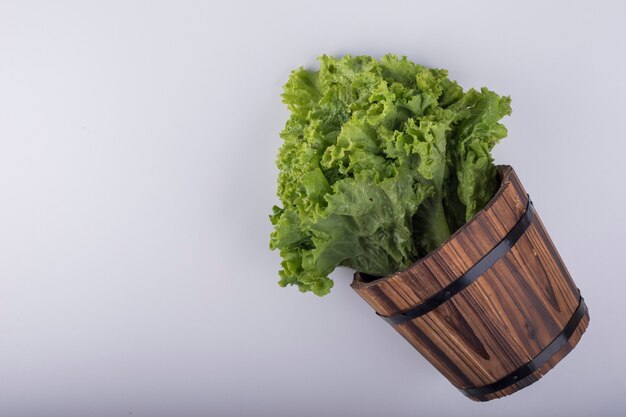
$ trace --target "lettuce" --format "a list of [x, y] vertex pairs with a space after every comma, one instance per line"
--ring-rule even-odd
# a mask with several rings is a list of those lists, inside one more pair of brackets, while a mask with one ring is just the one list
[[282, 207], [275, 206], [270, 218], [274, 228], [270, 240], [270, 248], [279, 250], [282, 260], [279, 285], [297, 285], [302, 292], [311, 291], [320, 296], [328, 293], [334, 282], [327, 276], [338, 266], [347, 266], [370, 275], [385, 276], [403, 269], [436, 248], [486, 204], [495, 194], [498, 184], [491, 150], [508, 132], [498, 120], [511, 113], [509, 97], [501, 97], [485, 88], [465, 91], [441, 69], [430, 69], [390, 54], [379, 60], [366, 56], [348, 56], [338, 59], [327, 56], [319, 57], [320, 71], [309, 71], [301, 68], [292, 72], [281, 96], [291, 113], [281, 134], [284, 141], [278, 156], [278, 194]]

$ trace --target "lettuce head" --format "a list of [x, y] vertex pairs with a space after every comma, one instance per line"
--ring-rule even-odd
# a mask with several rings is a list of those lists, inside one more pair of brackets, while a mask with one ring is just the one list
[[498, 187], [495, 164], [490, 153], [494, 145], [508, 133], [499, 120], [511, 113], [510, 98], [502, 97], [487, 89], [465, 91], [441, 69], [432, 69], [413, 63], [406, 58], [387, 55], [378, 60], [372, 57], [347, 55], [339, 59], [322, 55], [318, 72], [300, 68], [293, 71], [284, 87], [282, 98], [291, 113], [281, 134], [283, 141], [278, 157], [278, 196], [282, 205], [273, 207], [270, 247], [279, 251], [282, 258], [279, 285], [295, 285], [303, 292], [310, 291], [320, 296], [328, 293], [334, 284], [328, 275], [338, 266], [347, 266], [372, 276], [385, 276], [404, 269], [437, 247], [490, 201]]

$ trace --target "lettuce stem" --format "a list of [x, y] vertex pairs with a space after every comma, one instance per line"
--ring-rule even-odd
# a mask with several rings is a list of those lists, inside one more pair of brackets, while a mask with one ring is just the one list
[[425, 206], [421, 212], [421, 222], [423, 229], [422, 245], [427, 253], [437, 248], [446, 240], [450, 237], [451, 233], [445, 214], [442, 200], [439, 196], [435, 196], [426, 203]]

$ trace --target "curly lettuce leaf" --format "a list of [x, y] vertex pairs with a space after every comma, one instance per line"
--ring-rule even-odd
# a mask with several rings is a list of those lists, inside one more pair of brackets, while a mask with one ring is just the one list
[[458, 182], [458, 195], [461, 202], [466, 208], [465, 221], [469, 220], [472, 216], [489, 202], [497, 190], [496, 171], [491, 151], [496, 144], [507, 135], [507, 128], [498, 122], [503, 116], [511, 114], [510, 97], [501, 97], [486, 88], [482, 88], [480, 92], [470, 88], [463, 98], [449, 108], [457, 113], [455, 120], [456, 127], [452, 135], [456, 144], [454, 152], [456, 174]]

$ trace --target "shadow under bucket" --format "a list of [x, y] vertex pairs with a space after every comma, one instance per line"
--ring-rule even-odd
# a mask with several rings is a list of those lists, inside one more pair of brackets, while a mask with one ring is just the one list
[[477, 401], [486, 401], [512, 394], [540, 379], [576, 346], [590, 321], [587, 307], [516, 174], [511, 166], [498, 166], [499, 190], [488, 204], [438, 248], [405, 270], [378, 279], [356, 272], [351, 286], [363, 298], [457, 388], [468, 397]]

